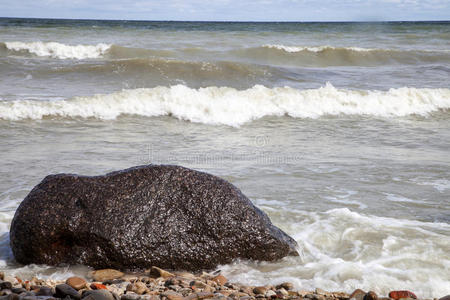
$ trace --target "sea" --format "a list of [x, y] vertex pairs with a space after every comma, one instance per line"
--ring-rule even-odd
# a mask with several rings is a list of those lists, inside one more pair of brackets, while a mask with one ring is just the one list
[[390, 290], [411, 290], [420, 298], [441, 297], [450, 294], [450, 22], [295, 23], [116, 21], [0, 18], [0, 271], [23, 278], [65, 279], [72, 274], [85, 276], [90, 269], [84, 266], [21, 265], [15, 262], [9, 244], [9, 228], [16, 209], [32, 188], [48, 174], [69, 173], [96, 175], [143, 164], [176, 164], [217, 175], [234, 184], [279, 227], [298, 241], [300, 255], [273, 262], [238, 261], [218, 267], [229, 280], [252, 285], [273, 284], [290, 281], [300, 290], [352, 291], [359, 288], [386, 296]]

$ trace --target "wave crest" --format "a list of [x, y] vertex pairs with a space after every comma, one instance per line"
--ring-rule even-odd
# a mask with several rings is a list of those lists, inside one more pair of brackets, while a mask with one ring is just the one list
[[450, 89], [421, 89], [404, 87], [387, 91], [361, 91], [338, 89], [329, 84], [323, 87], [317, 89], [299, 90], [287, 87], [269, 88], [258, 85], [246, 90], [238, 90], [227, 87], [211, 87], [194, 89], [181, 85], [167, 87], [145, 88], [119, 91], [111, 94], [86, 97], [76, 97], [71, 99], [58, 101], [39, 101], [25, 100], [0, 102], [0, 119], [10, 120], [39, 119], [46, 117], [56, 117], [114, 119], [122, 115], [161, 116], [170, 115], [179, 119], [206, 124], [239, 126], [247, 122], [267, 116], [282, 116], [286, 115], [296, 118], [316, 118], [328, 115], [364, 115], [378, 117], [400, 117], [412, 115], [426, 116], [433, 112], [450, 109]]
[[361, 52], [380, 51], [381, 49], [366, 48], [354, 47], [344, 47], [322, 46], [313, 46], [309, 47], [305, 46], [292, 46], [267, 44], [262, 46], [262, 47], [281, 50], [292, 53], [305, 51], [314, 52], [322, 52], [326, 50], [345, 50], [350, 51]]
[[300, 66], [345, 66], [349, 65], [360, 66], [375, 66], [395, 63], [402, 64], [417, 64], [417, 62], [446, 64], [450, 58], [450, 51], [446, 50], [392, 49], [372, 48], [350, 47], [316, 46], [297, 46], [275, 45], [268, 44], [260, 47], [253, 48], [249, 48], [242, 53], [250, 59], [256, 58], [270, 60], [277, 63]]
[[39, 42], [5, 42], [4, 45], [7, 50], [18, 52], [24, 52], [42, 57], [50, 57], [60, 59], [85, 59], [102, 57], [109, 49], [111, 45], [102, 43], [95, 45], [68, 45], [56, 42]]

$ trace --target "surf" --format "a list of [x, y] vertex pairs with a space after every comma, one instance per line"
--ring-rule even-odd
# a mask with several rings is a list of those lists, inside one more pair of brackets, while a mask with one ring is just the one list
[[288, 87], [269, 88], [259, 85], [242, 91], [228, 87], [210, 87], [195, 89], [182, 85], [177, 85], [168, 87], [144, 88], [125, 90], [108, 94], [80, 97], [57, 101], [44, 101], [22, 100], [0, 102], [0, 119], [15, 121], [27, 119], [37, 120], [45, 118], [94, 118], [106, 120], [116, 119], [122, 115], [136, 115], [149, 117], [168, 116], [187, 121], [213, 125], [225, 125], [238, 127], [248, 122], [268, 116], [288, 116], [294, 118], [317, 118], [328, 116], [352, 115], [373, 117], [392, 118], [416, 115], [427, 117], [433, 112], [446, 111], [450, 108], [450, 89], [422, 89], [406, 87], [381, 91], [338, 89], [329, 83], [320, 88], [300, 90]]

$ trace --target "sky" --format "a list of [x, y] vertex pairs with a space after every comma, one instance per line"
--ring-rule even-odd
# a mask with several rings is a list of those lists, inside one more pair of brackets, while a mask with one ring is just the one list
[[157, 20], [216, 21], [378, 21], [401, 20], [407, 21], [414, 20], [450, 20], [450, 0], [208, 0], [155, 0], [149, 1], [135, 0], [0, 0], [0, 17], [70, 18], [83, 19]]

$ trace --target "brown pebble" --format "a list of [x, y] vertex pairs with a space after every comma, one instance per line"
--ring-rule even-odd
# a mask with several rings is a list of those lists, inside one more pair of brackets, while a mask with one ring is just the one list
[[366, 291], [365, 293], [364, 291], [360, 289], [356, 289], [353, 293], [350, 294], [349, 299], [352, 299], [353, 298], [357, 300], [363, 300], [365, 295], [366, 295]]
[[265, 297], [268, 298], [276, 298], [278, 297], [277, 293], [272, 290], [268, 290], [265, 294]]
[[176, 292], [170, 290], [162, 293], [161, 296], [163, 296], [167, 297], [168, 300], [182, 300], [184, 296]]
[[183, 298], [183, 300], [194, 300], [198, 299], [197, 294], [194, 293], [194, 294], [189, 295]]
[[283, 296], [287, 296], [290, 294], [285, 290], [287, 289], [281, 288], [276, 290], [276, 294], [280, 296], [280, 295]]
[[232, 294], [238, 292], [235, 290], [220, 290], [219, 292], [226, 297], [227, 297]]
[[102, 269], [100, 270], [96, 270], [92, 272], [92, 276], [94, 280], [94, 281], [103, 282], [109, 280], [117, 279], [123, 276], [125, 274], [115, 269]]
[[289, 290], [288, 293], [289, 296], [294, 297], [300, 296], [298, 292], [297, 291]]
[[228, 282], [227, 278], [222, 275], [218, 275], [214, 277], [213, 276], [212, 281], [214, 281], [220, 285], [226, 285], [224, 284]]
[[131, 283], [127, 286], [126, 290], [129, 291], [131, 291], [137, 294], [141, 295], [147, 291], [147, 286], [143, 282], [137, 281], [135, 283]]
[[389, 293], [389, 297], [396, 300], [403, 298], [410, 298], [417, 299], [417, 296], [413, 293], [409, 291], [405, 290], [400, 290], [402, 291], [392, 291]]
[[200, 288], [202, 289], [206, 287], [207, 285], [207, 284], [203, 282], [198, 280], [193, 280], [195, 281], [191, 281], [190, 284], [191, 287]]
[[267, 290], [267, 288], [263, 286], [257, 286], [259, 287], [255, 287], [253, 290], [253, 293], [257, 295], [260, 294], [262, 295], [266, 294]]
[[276, 286], [277, 289], [283, 288], [288, 291], [293, 289], [293, 284], [289, 282], [285, 282], [283, 283], [282, 283]]
[[247, 294], [251, 296], [254, 295], [253, 290], [254, 289], [248, 286], [242, 286], [239, 291]]
[[210, 292], [198, 292], [200, 293], [195, 293], [197, 294], [197, 298], [200, 299], [205, 299], [214, 297], [214, 294]]
[[378, 300], [378, 297], [376, 293], [372, 291], [370, 291], [364, 296], [363, 300]]
[[87, 283], [83, 278], [74, 276], [72, 277], [71, 277], [66, 280], [66, 284], [67, 284], [73, 288], [77, 290], [79, 290], [85, 288]]
[[165, 279], [172, 277], [175, 277], [175, 275], [167, 271], [162, 269], [155, 266], [153, 266], [150, 271], [150, 275], [152, 276], [161, 277]]
[[316, 288], [315, 293], [319, 295], [321, 295], [327, 297], [331, 297], [331, 293], [328, 292], [322, 289], [318, 288]]

